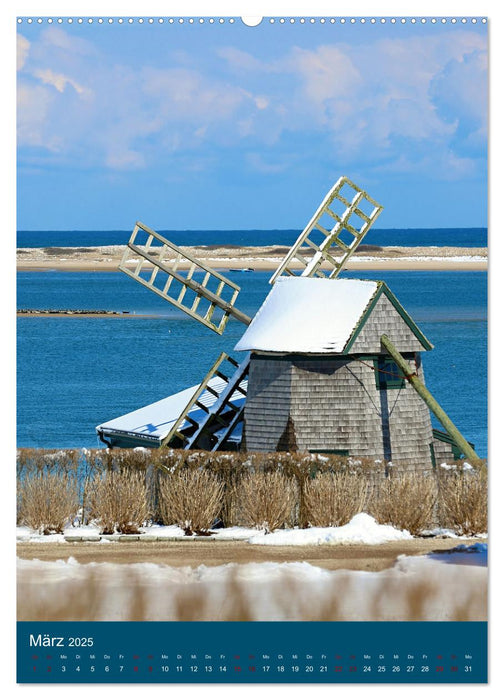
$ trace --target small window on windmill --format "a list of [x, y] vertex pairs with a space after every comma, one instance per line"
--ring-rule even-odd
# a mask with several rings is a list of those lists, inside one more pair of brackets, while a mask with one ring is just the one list
[[377, 389], [402, 389], [405, 385], [405, 378], [403, 373], [391, 357], [381, 357], [379, 358], [375, 358], [374, 362], [376, 386]]

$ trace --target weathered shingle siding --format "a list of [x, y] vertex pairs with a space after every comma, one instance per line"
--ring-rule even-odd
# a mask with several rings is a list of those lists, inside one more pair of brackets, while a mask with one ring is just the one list
[[[364, 363], [356, 359], [324, 358], [324, 360], [298, 360], [293, 362], [291, 417], [293, 421], [299, 450], [314, 450], [321, 449], [348, 450], [350, 455], [380, 459], [386, 458], [395, 463], [406, 462], [413, 468], [429, 468], [431, 463], [429, 445], [432, 440], [432, 430], [428, 408], [408, 383], [401, 389], [378, 390], [376, 386], [375, 373], [369, 360]], [[415, 370], [415, 362], [413, 357], [409, 363]], [[419, 373], [422, 378], [421, 367]]]
[[443, 463], [449, 464], [453, 464], [455, 460], [451, 444], [445, 442], [434, 438], [434, 447], [436, 463], [438, 466]]
[[[432, 463], [430, 445], [433, 441], [433, 436], [430, 412], [426, 404], [407, 381], [404, 388], [398, 391], [388, 391], [390, 423], [390, 434], [392, 449], [392, 462], [397, 464], [404, 463], [418, 469], [432, 469]], [[420, 379], [424, 381], [423, 370], [421, 365], [417, 368], [413, 357], [409, 362], [412, 372], [416, 370]]]
[[259, 357], [252, 355], [250, 365], [247, 398], [245, 408], [245, 442], [247, 451], [275, 451], [280, 440], [286, 428], [289, 416], [290, 404], [292, 367], [290, 363], [273, 358]]
[[379, 415], [380, 411], [379, 398], [375, 387], [374, 372], [362, 364], [347, 358], [326, 357], [322, 359], [295, 360], [293, 364], [292, 395], [292, 404], [291, 415], [294, 425], [299, 450], [348, 450], [350, 454], [357, 454], [382, 458], [383, 452]]
[[[401, 389], [377, 390], [372, 360], [365, 360], [365, 364], [354, 357], [334, 356], [322, 356], [314, 358], [276, 358], [252, 355], [249, 379], [249, 392], [245, 412], [245, 434], [247, 451], [275, 451], [291, 416], [298, 450], [347, 450], [351, 456], [391, 459], [394, 464], [407, 463], [409, 468], [420, 469], [431, 468], [430, 444], [433, 440], [429, 409], [408, 383]], [[410, 364], [415, 371], [415, 358], [411, 356]], [[418, 373], [423, 377], [421, 366]]]
[[381, 353], [380, 338], [382, 334], [386, 334], [400, 352], [409, 352], [426, 350], [386, 296], [382, 294], [377, 303], [357, 337], [350, 350], [351, 354], [362, 353]]

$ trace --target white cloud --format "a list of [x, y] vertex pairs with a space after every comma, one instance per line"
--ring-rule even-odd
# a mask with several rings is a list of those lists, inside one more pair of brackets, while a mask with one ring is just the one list
[[[486, 72], [485, 38], [475, 32], [465, 31], [354, 44], [333, 43], [305, 48], [291, 47], [270, 60], [233, 46], [219, 48], [220, 65], [204, 60], [207, 55], [174, 50], [154, 61], [145, 47], [135, 55], [136, 62], [113, 61], [85, 39], [77, 39], [58, 27], [50, 27], [31, 43], [21, 36], [18, 43], [18, 63], [20, 71], [19, 120], [20, 145], [37, 145], [82, 159], [83, 164], [100, 164], [115, 170], [143, 168], [162, 159], [196, 154], [203, 146], [230, 150], [240, 144], [239, 155], [249, 167], [266, 172], [280, 172], [285, 158], [274, 155], [276, 147], [282, 155], [300, 149], [301, 159], [314, 158], [306, 144], [315, 144], [318, 159], [384, 164], [400, 173], [410, 167], [426, 168], [429, 152], [440, 154], [455, 177], [467, 174], [485, 142], [486, 96], [484, 88]], [[214, 165], [218, 158], [199, 161]]]
[[65, 32], [62, 28], [52, 25], [44, 29], [40, 36], [40, 48], [42, 55], [47, 55], [54, 50], [59, 50], [64, 53], [67, 57], [71, 55], [78, 55], [82, 57], [96, 55], [97, 51], [93, 43], [81, 37]]
[[113, 169], [121, 170], [142, 169], [146, 165], [144, 156], [141, 153], [133, 151], [123, 147], [118, 147], [112, 148], [110, 143], [109, 151], [106, 156], [106, 166]]
[[303, 84], [303, 89], [306, 99], [313, 103], [315, 107], [330, 100], [342, 100], [353, 97], [363, 81], [361, 74], [349, 55], [337, 46], [321, 46], [314, 50], [294, 48], [290, 56], [280, 64], [284, 66], [286, 71], [293, 71], [301, 77]]
[[456, 57], [447, 63], [443, 70], [436, 77], [432, 82], [431, 89], [431, 95], [438, 108], [448, 115], [461, 115], [465, 119], [475, 120], [479, 124], [485, 123], [487, 113], [487, 97], [488, 93], [487, 74], [487, 53], [479, 50], [475, 50], [460, 57]]
[[23, 35], [19, 34], [17, 36], [17, 70], [20, 71], [23, 67], [27, 59], [30, 47], [30, 43]]
[[141, 89], [144, 94], [152, 99], [157, 111], [162, 114], [164, 119], [170, 121], [189, 120], [193, 122], [200, 121], [202, 117], [208, 122], [225, 120], [231, 117], [247, 97], [246, 91], [237, 86], [226, 84], [214, 79], [210, 79], [201, 72], [185, 68], [155, 69], [150, 68], [142, 71], [141, 76]]
[[270, 104], [270, 100], [266, 97], [262, 96], [258, 96], [254, 98], [254, 102], [256, 106], [259, 110], [263, 110], [267, 108]]
[[57, 136], [49, 137], [45, 128], [51, 103], [51, 97], [47, 89], [41, 86], [33, 86], [22, 83], [19, 83], [17, 91], [17, 116], [18, 142], [23, 145], [39, 147], [43, 147], [51, 151], [57, 151]]
[[230, 68], [239, 73], [245, 71], [262, 72], [264, 71], [269, 72], [272, 68], [268, 64], [253, 56], [249, 53], [231, 46], [225, 46], [217, 49], [216, 53], [228, 63]]
[[34, 71], [33, 75], [41, 80], [45, 84], [51, 85], [57, 89], [61, 93], [63, 93], [67, 85], [71, 85], [80, 96], [86, 92], [86, 88], [80, 85], [70, 77], [58, 73], [54, 73], [51, 69], [47, 68], [45, 69], [38, 69]]

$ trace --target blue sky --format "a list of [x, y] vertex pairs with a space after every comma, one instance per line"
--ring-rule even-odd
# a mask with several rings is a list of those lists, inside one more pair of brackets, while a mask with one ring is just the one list
[[327, 190], [343, 173], [368, 190], [385, 208], [378, 227], [466, 227], [487, 225], [487, 40], [485, 24], [378, 24], [263, 23], [251, 29], [240, 22], [205, 24], [132, 24], [22, 23], [18, 25], [18, 229], [131, 229], [137, 218], [158, 229], [190, 229], [303, 228]]

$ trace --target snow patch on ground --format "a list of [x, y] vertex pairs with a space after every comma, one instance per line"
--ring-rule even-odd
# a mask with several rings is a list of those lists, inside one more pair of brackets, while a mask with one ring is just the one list
[[[216, 529], [211, 531], [212, 538], [226, 540], [230, 539], [246, 541], [255, 545], [276, 545], [299, 546], [330, 544], [379, 544], [386, 542], [414, 538], [407, 530], [399, 530], [389, 525], [379, 525], [374, 518], [365, 513], [360, 513], [344, 526], [323, 528], [317, 527], [302, 529], [283, 529], [267, 534], [256, 528], [233, 527]], [[60, 543], [65, 541], [65, 537], [98, 537], [101, 529], [95, 524], [85, 526], [65, 528], [63, 534], [42, 535], [26, 527], [17, 527], [16, 533], [18, 541], [29, 542]], [[181, 528], [176, 525], [165, 526], [155, 524], [140, 528], [141, 534], [169, 539], [174, 537], [188, 539]]]
[[442, 263], [469, 262], [476, 262], [480, 263], [487, 262], [488, 258], [485, 256], [474, 255], [462, 256], [441, 256], [429, 255], [407, 256], [393, 257], [379, 256], [370, 256], [360, 255], [356, 258], [358, 261], [381, 262], [392, 262], [403, 261], [414, 262], [433, 261]]
[[252, 536], [249, 541], [251, 544], [264, 545], [276, 545], [301, 546], [327, 544], [341, 545], [350, 544], [380, 544], [391, 541], [413, 539], [412, 535], [407, 530], [399, 530], [389, 525], [380, 525], [369, 514], [361, 513], [353, 517], [349, 523], [340, 527], [332, 527], [324, 528], [316, 527], [298, 530], [278, 530], [272, 533]]
[[[456, 470], [460, 469], [460, 467], [454, 464], [448, 464], [444, 462], [440, 464], [440, 468], [444, 469], [445, 470]], [[472, 465], [467, 462], [464, 462], [462, 466], [462, 471], [474, 471]]]
[[175, 525], [166, 526], [162, 525], [154, 524], [149, 526], [145, 526], [140, 529], [141, 533], [162, 538], [182, 537], [184, 536], [184, 532], [179, 526]]
[[[378, 545], [386, 542], [413, 539], [412, 535], [406, 530], [400, 530], [390, 525], [380, 525], [367, 513], [359, 513], [346, 525], [339, 527], [321, 527], [282, 529], [269, 533], [256, 528], [232, 527], [210, 530], [211, 538], [219, 540], [241, 540], [256, 545], [289, 546], [342, 545], [358, 544]], [[100, 536], [100, 529], [96, 523], [84, 526], [70, 526], [64, 529], [64, 534], [43, 535], [27, 527], [17, 526], [16, 531], [17, 542], [52, 543], [64, 543], [66, 537], [75, 537], [96, 538]], [[153, 524], [140, 528], [140, 534], [163, 539], [179, 538], [190, 541], [191, 536], [186, 536], [178, 525], [163, 525]], [[475, 539], [458, 535], [452, 530], [444, 528], [423, 531], [422, 536], [463, 539]], [[481, 533], [478, 537], [485, 538], [487, 533]], [[110, 542], [102, 537], [101, 542]]]

